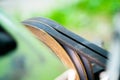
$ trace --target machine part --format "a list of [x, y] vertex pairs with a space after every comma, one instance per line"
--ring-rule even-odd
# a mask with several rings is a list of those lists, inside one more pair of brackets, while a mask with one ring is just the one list
[[95, 45], [95, 44], [92, 43], [77, 35], [66, 29], [62, 26], [56, 22], [49, 19], [40, 17], [35, 17], [37, 18], [32, 18], [28, 20], [34, 20], [42, 22], [46, 24], [47, 24], [53, 28], [57, 31], [65, 35], [71, 39], [75, 41], [89, 49], [94, 52], [104, 57], [105, 58], [107, 58], [108, 54], [108, 52], [100, 47]]
[[[105, 63], [107, 59], [92, 51], [87, 48], [84, 47], [86, 46], [84, 46], [80, 44], [79, 44], [73, 40], [58, 32], [48, 25], [44, 23], [42, 23], [39, 21], [35, 21], [27, 20], [29, 21], [24, 21], [23, 24], [25, 25], [34, 26], [34, 27], [42, 29], [52, 36], [58, 41], [62, 44], [65, 45], [66, 45], [72, 49], [77, 51], [78, 53], [79, 51], [79, 54], [87, 58], [88, 60], [97, 64], [104, 68], [105, 68]], [[85, 51], [81, 51], [84, 49], [87, 49]]]
[[[52, 20], [40, 17], [38, 17], [34, 18], [28, 19], [28, 21], [32, 21], [30, 20], [40, 22], [42, 24], [48, 25], [48, 27], [50, 27], [54, 29], [61, 34], [62, 34], [67, 37], [79, 44], [83, 46], [85, 46], [83, 47], [85, 48], [81, 47], [81, 51], [88, 54], [88, 55], [92, 55], [91, 56], [99, 58], [99, 60], [104, 60], [104, 64], [106, 65], [106, 63], [108, 52], [100, 47], [95, 45], [95, 44], [92, 43], [88, 41], [77, 35], [66, 29], [62, 26], [54, 21], [52, 21]], [[93, 71], [95, 74], [100, 72], [104, 70], [106, 68], [99, 67], [101, 66], [94, 64], [96, 63], [91, 63], [95, 65], [91, 67], [93, 67]], [[99, 57], [95, 55], [98, 54], [99, 54]], [[60, 41], [58, 40], [58, 42], [62, 42]], [[101, 56], [103, 57], [105, 58], [101, 58]], [[54, 37], [56, 38], [55, 35]]]
[[[61, 46], [57, 41], [44, 31], [40, 29], [36, 28], [32, 26], [27, 26], [27, 28], [31, 31], [32, 31], [33, 34], [35, 34], [35, 36], [48, 46], [50, 48], [52, 49], [50, 50], [53, 50], [62, 62], [66, 65], [71, 69], [72, 69], [76, 71], [76, 80], [88, 80], [87, 77], [87, 75], [83, 64], [81, 60], [78, 56], [78, 54], [74, 51], [63, 45], [61, 45], [65, 48], [64, 49], [62, 47]], [[64, 50], [65, 49], [67, 51], [65, 52]]]

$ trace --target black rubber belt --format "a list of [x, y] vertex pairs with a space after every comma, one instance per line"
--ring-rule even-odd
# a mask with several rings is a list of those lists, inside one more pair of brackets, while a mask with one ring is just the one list
[[77, 35], [66, 29], [62, 26], [54, 21], [52, 21], [52, 20], [40, 17], [35, 17], [37, 18], [32, 18], [29, 20], [35, 20], [43, 22], [49, 25], [56, 30], [65, 35], [71, 39], [75, 41], [89, 49], [104, 57], [107, 58], [108, 52], [100, 47], [95, 45], [96, 44], [91, 43], [88, 41]]
[[[82, 63], [84, 64], [84, 68], [85, 68], [88, 78], [88, 80], [95, 80], [93, 79], [94, 77], [93, 77], [94, 75], [93, 75], [93, 72], [95, 73], [96, 72], [99, 71], [100, 69], [102, 69], [101, 67], [100, 69], [96, 69], [96, 70], [94, 70], [96, 68], [92, 69], [92, 67], [89, 61], [85, 58], [84, 57], [79, 55], [79, 58], [82, 59]], [[36, 19], [32, 18], [32, 20], [37, 20], [37, 21], [43, 22], [43, 23], [48, 24], [49, 26], [51, 26], [51, 27], [54, 26], [56, 24], [57, 25], [57, 23], [54, 22], [53, 23], [49, 23], [53, 21], [47, 19], [47, 22], [45, 18], [36, 18]], [[77, 65], [78, 63], [76, 64], [76, 62], [74, 62], [75, 65]], [[81, 71], [79, 70], [79, 66], [77, 67], [78, 70]], [[70, 57], [73, 57], [71, 56], [72, 54], [71, 54]], [[65, 48], [65, 50], [68, 50]], [[69, 53], [71, 52], [71, 49]], [[59, 26], [62, 27], [62, 26]], [[38, 20], [38, 19], [40, 19]], [[96, 71], [96, 70], [98, 70]], [[44, 20], [45, 20], [45, 21]], [[53, 24], [53, 25], [52, 24]], [[54, 28], [54, 27], [53, 27]], [[59, 42], [59, 41], [58, 41]], [[64, 45], [63, 45], [64, 46]], [[74, 51], [74, 50], [73, 51]], [[73, 59], [74, 60], [74, 59]], [[94, 70], [94, 71], [93, 70]], [[80, 75], [81, 75], [81, 74]]]
[[[100, 56], [103, 56], [103, 57], [107, 58], [108, 52], [105, 50], [99, 47], [100, 47], [95, 45], [96, 44], [90, 43], [89, 41], [86, 40], [81, 37], [64, 28], [64, 27], [54, 21], [53, 21], [49, 19], [43, 18], [41, 17], [32, 18], [28, 20], [39, 21], [43, 23], [44, 23], [55, 29], [56, 31], [60, 32], [62, 34], [75, 41], [75, 42], [78, 42], [79, 44], [81, 44], [87, 48], [85, 48], [82, 51], [86, 53], [86, 52], [89, 53], [91, 49], [92, 51], [95, 51], [95, 53], [99, 54]], [[104, 69], [97, 65], [92, 66], [93, 67], [93, 71], [95, 73], [97, 72], [98, 73], [99, 71], [104, 70]], [[90, 49], [89, 51], [88, 49]], [[88, 48], [88, 49], [85, 49]], [[59, 41], [58, 42], [59, 42]], [[99, 53], [100, 53], [100, 54]]]
[[[87, 48], [85, 48], [81, 50], [85, 53], [92, 53], [92, 51], [100, 55], [101, 56], [106, 58], [107, 59], [108, 52], [100, 47], [95, 45], [96, 44], [91, 43], [88, 41], [77, 35], [66, 29], [62, 26], [54, 21], [52, 21], [52, 20], [40, 17], [35, 17], [37, 18], [32, 18], [28, 20], [39, 21], [48, 25], [53, 28], [60, 33], [75, 41], [76, 42], [77, 42], [82, 45], [86, 47]], [[96, 73], [97, 71], [97, 73], [102, 70], [104, 70], [104, 69], [97, 65], [92, 66], [93, 68], [93, 72]], [[106, 61], [105, 62], [106, 64]]]
[[34, 27], [37, 26], [36, 28], [38, 28], [42, 29], [52, 36], [57, 40], [61, 42], [61, 44], [66, 45], [72, 49], [74, 49], [75, 50], [88, 59], [92, 62], [93, 62], [105, 68], [105, 64], [107, 60], [107, 59], [102, 56], [101, 56], [93, 51], [88, 49], [87, 47], [86, 49], [90, 52], [88, 53], [81, 50], [85, 48], [85, 46], [82, 45], [77, 43], [77, 42], [73, 40], [62, 34], [58, 32], [50, 26], [44, 23], [42, 23], [38, 21], [27, 20], [29, 21], [24, 21], [23, 23], [24, 25], [28, 25], [29, 27], [29, 25]]

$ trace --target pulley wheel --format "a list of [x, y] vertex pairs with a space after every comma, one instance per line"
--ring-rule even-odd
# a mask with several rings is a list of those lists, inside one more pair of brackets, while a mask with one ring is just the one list
[[[87, 77], [87, 75], [83, 64], [81, 60], [78, 56], [73, 50], [73, 53], [75, 53], [76, 54], [73, 54], [72, 54], [74, 58], [72, 60], [69, 54], [72, 52], [70, 52], [65, 51], [65, 50], [56, 40], [43, 30], [38, 28], [37, 26], [26, 24], [24, 22], [24, 24], [36, 37], [38, 39], [48, 46], [55, 54], [60, 60], [61, 62], [62, 60], [62, 63], [70, 69], [71, 69], [75, 70], [76, 74], [76, 79], [74, 80], [88, 80]], [[77, 64], [73, 63], [76, 62], [77, 62]], [[78, 69], [79, 66], [79, 71]]]

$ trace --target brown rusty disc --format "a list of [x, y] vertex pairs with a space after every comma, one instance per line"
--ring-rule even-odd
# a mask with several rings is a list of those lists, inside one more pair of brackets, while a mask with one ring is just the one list
[[68, 56], [66, 52], [57, 41], [44, 31], [43, 30], [34, 28], [30, 26], [27, 26], [27, 27], [31, 32], [32, 30], [33, 35], [34, 33], [36, 37], [50, 48], [58, 57], [62, 62], [62, 63], [68, 67], [68, 68], [73, 69], [76, 71], [76, 80], [80, 80], [80, 79], [77, 72], [75, 67], [72, 61], [69, 56]]

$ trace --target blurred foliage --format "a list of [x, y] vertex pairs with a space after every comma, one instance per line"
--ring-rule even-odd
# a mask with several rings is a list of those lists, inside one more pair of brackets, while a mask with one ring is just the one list
[[[37, 6], [35, 7], [34, 8], [35, 4], [33, 5], [32, 10], [27, 9], [28, 6], [25, 5], [25, 6], [21, 8], [26, 8], [25, 10], [19, 9], [16, 7], [14, 11], [13, 15], [18, 21], [22, 21], [27, 19], [29, 18], [43, 16], [41, 17], [46, 17], [54, 20], [60, 24], [64, 26], [74, 32], [80, 35], [89, 40], [93, 41], [96, 36], [102, 38], [105, 42], [106, 43], [110, 40], [110, 36], [112, 31], [113, 24], [112, 26], [112, 18], [114, 14], [118, 10], [120, 9], [120, 0], [50, 0], [48, 3], [48, 0], [44, 0], [47, 2], [45, 6], [43, 5], [42, 4], [43, 1], [41, 0], [39, 2], [41, 6]], [[53, 5], [55, 6], [50, 6], [49, 4]], [[52, 1], [53, 3], [49, 2]], [[43, 11], [41, 10], [42, 8], [43, 10]], [[46, 9], [48, 8], [49, 10]], [[38, 5], [37, 3], [36, 5]], [[41, 8], [38, 8], [39, 7]]]
[[[120, 0], [108, 0], [110, 1], [106, 0], [79, 0], [76, 4], [68, 6], [69, 7], [65, 7], [61, 9], [59, 9], [52, 11], [51, 15], [50, 13], [50, 18], [51, 18], [62, 24], [67, 24], [67, 25], [71, 24], [75, 25], [76, 28], [79, 20], [80, 23], [79, 18], [80, 20], [79, 16], [83, 17], [81, 15], [83, 14], [89, 17], [93, 16], [98, 15], [101, 13], [107, 16], [112, 17], [112, 16], [116, 10], [120, 9]], [[71, 22], [73, 23], [70, 23], [69, 20], [70, 17], [72, 17], [72, 18]]]
[[108, 14], [112, 13], [113, 12], [118, 8], [120, 8], [120, 1], [118, 0], [108, 0], [110, 1], [106, 0], [83, 0], [83, 1], [78, 3], [76, 6], [79, 10], [80, 9], [87, 11], [89, 13], [95, 14], [98, 13], [104, 12]]

